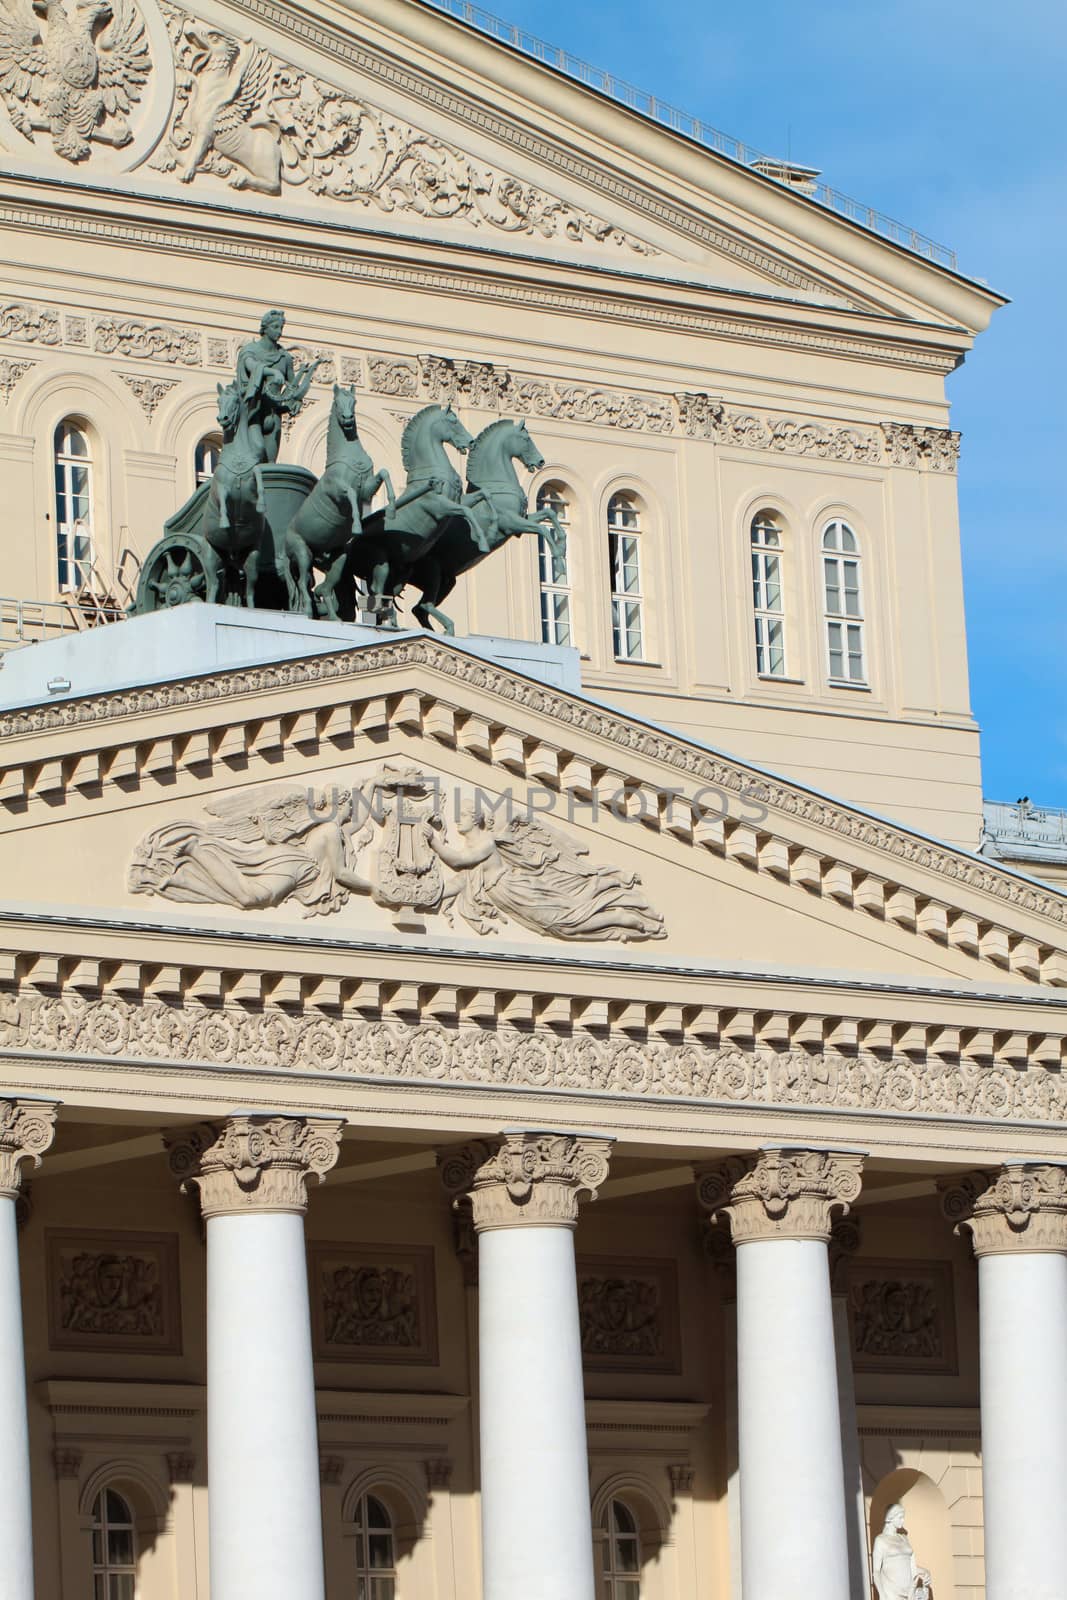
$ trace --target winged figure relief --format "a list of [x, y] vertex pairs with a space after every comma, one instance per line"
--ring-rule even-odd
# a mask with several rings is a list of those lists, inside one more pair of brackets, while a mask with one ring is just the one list
[[32, 8], [0, 2], [0, 91], [14, 126], [32, 143], [37, 132], [48, 132], [56, 155], [73, 163], [88, 158], [93, 140], [116, 147], [127, 145], [133, 137], [127, 116], [140, 97], [152, 67], [143, 19], [129, 0], [33, 0]]
[[276, 63], [268, 51], [249, 40], [238, 39], [217, 28], [179, 14], [181, 20], [174, 43], [179, 63], [177, 111], [168, 141], [150, 164], [164, 171], [176, 170], [182, 182], [189, 183], [202, 171], [227, 179], [232, 187], [277, 195], [281, 189], [282, 143], [280, 129], [270, 110]]

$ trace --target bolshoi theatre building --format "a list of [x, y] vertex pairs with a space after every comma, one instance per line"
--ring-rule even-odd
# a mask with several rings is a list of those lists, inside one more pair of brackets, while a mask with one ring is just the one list
[[0, 1419], [0, 1600], [1064, 1600], [1067, 1595], [1067, 832], [1055, 814], [983, 806], [978, 730], [969, 705], [954, 433], [946, 382], [1004, 300], [939, 245], [828, 188], [814, 169], [773, 160], [455, 0], [0, 0]]

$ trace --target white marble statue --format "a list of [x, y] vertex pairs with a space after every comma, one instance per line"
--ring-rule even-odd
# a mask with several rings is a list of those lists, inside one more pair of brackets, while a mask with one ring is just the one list
[[904, 1527], [905, 1515], [902, 1504], [894, 1503], [886, 1510], [882, 1532], [875, 1538], [872, 1554], [872, 1576], [880, 1600], [931, 1600], [930, 1573], [918, 1565], [910, 1540]]

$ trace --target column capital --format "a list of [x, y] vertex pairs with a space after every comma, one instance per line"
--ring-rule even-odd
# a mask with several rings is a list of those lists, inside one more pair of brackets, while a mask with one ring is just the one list
[[314, 1173], [321, 1183], [337, 1161], [344, 1120], [311, 1117], [299, 1118], [242, 1114], [231, 1117], [221, 1129], [205, 1125], [163, 1137], [172, 1173], [181, 1180], [182, 1193], [193, 1185], [199, 1191], [203, 1217], [252, 1212], [304, 1213], [307, 1207], [307, 1178]]
[[457, 1206], [469, 1196], [475, 1231], [530, 1225], [576, 1227], [579, 1197], [584, 1190], [592, 1199], [607, 1176], [612, 1140], [564, 1133], [508, 1130], [493, 1142], [480, 1140], [439, 1153], [438, 1162], [442, 1182]]
[[861, 1153], [783, 1148], [763, 1150], [751, 1155], [733, 1157], [696, 1172], [698, 1199], [712, 1217], [728, 1215], [734, 1245], [783, 1238], [829, 1241], [834, 1213], [846, 1213], [861, 1191]]
[[21, 1163], [30, 1160], [35, 1168], [41, 1164], [41, 1156], [53, 1143], [58, 1105], [33, 1099], [0, 1099], [0, 1197], [18, 1199], [21, 1182]]
[[996, 1171], [977, 1171], [940, 1183], [942, 1212], [957, 1232], [964, 1229], [970, 1233], [976, 1257], [1013, 1253], [1067, 1253], [1067, 1166], [1037, 1163], [1008, 1164]]

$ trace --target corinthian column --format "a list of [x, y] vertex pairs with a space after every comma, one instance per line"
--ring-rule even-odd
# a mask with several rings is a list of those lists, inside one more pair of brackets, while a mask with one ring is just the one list
[[167, 1143], [173, 1172], [199, 1191], [207, 1238], [209, 1550], [212, 1600], [324, 1600], [324, 1582], [316, 1412], [303, 1220], [309, 1174], [322, 1179], [338, 1160], [342, 1121], [237, 1115], [221, 1130], [201, 1130]]
[[483, 1600], [595, 1600], [582, 1362], [573, 1237], [580, 1193], [594, 1194], [607, 1175], [610, 1140], [553, 1133], [507, 1131], [494, 1143], [478, 1142], [440, 1156], [442, 1179], [457, 1203], [469, 1198], [478, 1242]]
[[732, 1158], [698, 1174], [698, 1198], [712, 1215], [727, 1214], [737, 1252], [738, 1388], [742, 1589], [745, 1600], [782, 1600], [789, 1595], [819, 1596], [821, 1600], [850, 1600], [849, 1549], [843, 1474], [840, 1411], [827, 1249], [834, 1212], [845, 1212], [860, 1193], [862, 1157], [857, 1153], [768, 1148], [752, 1156]]
[[0, 1416], [3, 1420], [0, 1453], [0, 1588], [5, 1600], [34, 1600], [33, 1546], [25, 1359], [24, 1355], [16, 1214], [22, 1164], [28, 1160], [36, 1167], [53, 1140], [57, 1106], [33, 1099], [0, 1100]]
[[976, 1173], [943, 1188], [943, 1209], [950, 1220], [970, 1232], [979, 1269], [980, 1399], [987, 1600], [1058, 1600], [1067, 1590], [1067, 1525], [1063, 1505], [1063, 1486], [1067, 1479], [1067, 1169], [1051, 1164], [1006, 1165], [999, 1173]]

